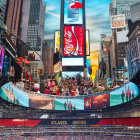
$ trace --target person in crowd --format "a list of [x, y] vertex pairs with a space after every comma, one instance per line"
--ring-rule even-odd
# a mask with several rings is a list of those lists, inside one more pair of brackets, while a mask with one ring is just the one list
[[50, 94], [50, 88], [49, 87], [45, 87], [44, 92], [44, 94], [48, 94], [46, 95]]
[[57, 87], [56, 95], [59, 96], [59, 86], [57, 84], [56, 89]]
[[68, 87], [69, 86], [65, 85], [65, 95], [68, 96], [69, 96], [70, 92]]
[[88, 89], [88, 94], [90, 94], [88, 95], [93, 94], [93, 86], [91, 84]]
[[76, 85], [73, 85], [71, 91], [71, 96], [78, 96], [79, 94], [79, 92]]
[[129, 94], [128, 96], [128, 90], [126, 93], [126, 100], [128, 103], [128, 98]]
[[83, 95], [84, 93], [84, 88], [82, 84], [81, 84], [79, 88], [79, 95]]

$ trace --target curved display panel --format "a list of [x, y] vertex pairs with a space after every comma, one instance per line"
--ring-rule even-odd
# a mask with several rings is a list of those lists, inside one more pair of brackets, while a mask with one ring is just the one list
[[104, 108], [117, 105], [122, 104], [129, 101], [133, 99], [139, 95], [139, 88], [134, 83], [130, 82], [120, 87], [110, 91], [101, 93], [91, 94], [93, 95], [75, 96], [54, 96], [41, 94], [33, 93], [34, 92], [29, 93], [26, 91], [20, 89], [15, 85], [11, 83], [7, 83], [0, 88], [0, 97], [7, 101], [21, 106], [39, 109], [54, 110], [64, 110], [68, 111], [85, 110], [91, 110]]

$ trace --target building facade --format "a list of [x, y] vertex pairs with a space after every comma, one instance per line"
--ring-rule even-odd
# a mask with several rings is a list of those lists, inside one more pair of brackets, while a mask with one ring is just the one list
[[130, 7], [131, 11], [130, 9], [131, 13], [131, 20], [134, 22], [138, 20], [140, 20], [140, 2], [136, 4], [135, 4]]
[[130, 80], [134, 78], [139, 71], [140, 69], [140, 21], [137, 21], [133, 23], [129, 23], [132, 24], [128, 27], [131, 27], [130, 32], [128, 34], [129, 41], [126, 48], [127, 56], [128, 65], [129, 77]]

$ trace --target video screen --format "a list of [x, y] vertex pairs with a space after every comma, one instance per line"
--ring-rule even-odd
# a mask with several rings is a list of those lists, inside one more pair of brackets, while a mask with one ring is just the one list
[[64, 24], [83, 24], [83, 11], [82, 0], [64, 0]]
[[65, 26], [64, 28], [63, 43], [63, 55], [66, 56], [84, 56], [84, 49], [83, 51], [84, 45], [84, 38], [83, 27], [77, 26]]
[[80, 110], [84, 110], [84, 98], [79, 98], [81, 99], [55, 99], [54, 102], [54, 110], [64, 110], [71, 111]]
[[138, 96], [139, 92], [139, 90], [138, 85], [137, 87], [134, 83], [130, 82], [129, 83], [122, 87], [115, 90], [111, 92], [110, 93], [110, 106], [113, 106], [127, 102], [133, 99]]
[[76, 78], [76, 76], [80, 74], [82, 76], [85, 74], [82, 72], [62, 72], [62, 77], [68, 77], [66, 78], [72, 77]]
[[98, 109], [102, 108], [109, 107], [110, 103], [110, 94], [108, 93], [106, 94], [100, 95], [92, 97], [85, 97], [84, 102], [85, 110], [92, 109]]
[[82, 58], [62, 58], [62, 66], [84, 66], [84, 59]]
[[21, 89], [14, 87], [16, 86], [8, 83], [7, 83], [1, 87], [0, 92], [0, 97], [8, 101], [8, 102], [12, 102], [11, 103], [27, 107], [29, 107], [29, 98], [27, 92], [26, 94], [23, 90], [19, 90]]

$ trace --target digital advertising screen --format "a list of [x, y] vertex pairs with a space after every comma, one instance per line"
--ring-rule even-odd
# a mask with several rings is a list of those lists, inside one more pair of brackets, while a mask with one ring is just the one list
[[87, 72], [87, 77], [90, 77], [90, 71], [91, 65], [90, 67], [91, 60], [89, 59], [86, 60]]
[[55, 31], [55, 52], [54, 50], [55, 53], [59, 51], [60, 45], [60, 31]]
[[32, 108], [42, 109], [53, 110], [54, 106], [54, 98], [52, 97], [47, 96], [49, 97], [38, 96], [40, 95], [29, 94], [29, 106]]
[[84, 98], [79, 98], [81, 99], [55, 99], [54, 102], [54, 110], [66, 110], [70, 111], [75, 110], [84, 110]]
[[0, 92], [0, 97], [8, 101], [9, 102], [13, 103], [14, 104], [20, 105], [25, 107], [29, 107], [29, 99], [28, 94], [24, 92], [25, 91], [18, 89], [20, 88], [16, 88], [14, 85], [7, 83], [1, 87]]
[[115, 90], [111, 92], [110, 93], [110, 106], [113, 106], [127, 102], [133, 99], [138, 96], [139, 92], [139, 90], [138, 85], [137, 87], [134, 83], [130, 82], [129, 83], [122, 87]]
[[89, 56], [90, 54], [90, 41], [89, 30], [86, 30], [86, 56]]
[[83, 27], [77, 26], [65, 26], [64, 28], [63, 43], [63, 55], [66, 56], [84, 56], [84, 38]]
[[64, 24], [83, 24], [83, 9], [82, 0], [64, 0]]
[[4, 57], [4, 50], [2, 46], [0, 46], [0, 78], [2, 74], [3, 63]]
[[62, 58], [62, 66], [84, 66], [84, 59], [82, 58]]
[[85, 97], [84, 102], [85, 110], [90, 109], [98, 109], [102, 108], [109, 107], [110, 103], [110, 94], [108, 93], [106, 94], [100, 95], [92, 97]]
[[62, 72], [62, 77], [68, 77], [66, 78], [72, 77], [76, 78], [76, 76], [80, 74], [82, 77], [84, 74], [84, 72]]

